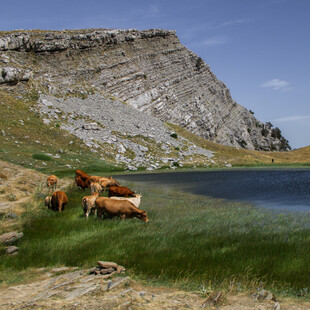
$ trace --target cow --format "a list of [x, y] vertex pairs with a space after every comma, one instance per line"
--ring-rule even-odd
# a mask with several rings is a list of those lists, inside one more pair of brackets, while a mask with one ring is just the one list
[[77, 169], [75, 179], [77, 186], [83, 189], [90, 187], [91, 180], [89, 179], [91, 178], [90, 175], [87, 174], [81, 170]]
[[110, 186], [112, 187], [109, 187], [108, 195], [109, 197], [113, 196], [124, 197], [135, 197], [135, 192], [131, 191], [128, 187], [124, 187], [118, 186], [120, 187], [114, 186]]
[[51, 204], [52, 197], [50, 196], [46, 196], [45, 199], [44, 204], [45, 202], [45, 206], [49, 209], [53, 208], [52, 207], [52, 202]]
[[99, 182], [101, 186], [104, 190], [105, 193], [106, 188], [113, 186], [119, 187], [120, 185], [116, 180], [111, 177], [107, 178], [101, 178], [100, 177]]
[[91, 182], [93, 183], [90, 183], [91, 194], [94, 195], [92, 194], [97, 193], [99, 194], [102, 190], [102, 188], [100, 184], [96, 182]]
[[79, 188], [84, 190], [86, 188], [90, 187], [90, 179], [87, 178], [83, 180], [81, 176], [80, 175], [76, 175], [75, 177], [75, 181], [77, 185]]
[[57, 185], [58, 181], [58, 179], [55, 175], [51, 175], [47, 178], [47, 182], [46, 184], [48, 188], [48, 192], [49, 191], [51, 190], [52, 192], [56, 190]]
[[88, 218], [89, 214], [93, 212], [95, 209], [95, 200], [98, 198], [99, 194], [100, 193], [96, 193], [90, 196], [84, 196], [82, 199], [82, 204], [84, 212], [85, 217]]
[[141, 210], [134, 205], [134, 204], [127, 200], [121, 200], [113, 199], [105, 197], [98, 197], [95, 201], [95, 207], [97, 211], [97, 218], [101, 220], [103, 213], [105, 213], [109, 216], [113, 217], [118, 215], [121, 219], [137, 217], [139, 219], [145, 222], [149, 222], [147, 215], [145, 210]]
[[57, 192], [53, 192], [51, 202], [51, 206], [52, 210], [60, 212], [64, 210], [64, 206], [68, 203], [68, 199], [66, 195], [63, 191], [55, 191]]
[[95, 176], [90, 176], [91, 183], [92, 182], [100, 183], [99, 182], [100, 178], [101, 178], [103, 177]]
[[113, 196], [109, 197], [112, 199], [123, 200], [127, 200], [131, 202], [138, 208], [139, 208], [141, 201], [142, 195], [140, 194], [135, 194], [135, 197], [121, 197]]
[[76, 175], [79, 175], [83, 180], [86, 179], [90, 179], [90, 175], [87, 174], [83, 171], [78, 169], [75, 171]]

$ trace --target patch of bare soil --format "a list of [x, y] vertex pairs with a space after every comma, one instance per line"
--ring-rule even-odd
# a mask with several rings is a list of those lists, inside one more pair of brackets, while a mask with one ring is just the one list
[[[40, 279], [34, 282], [21, 285], [0, 288], [0, 309], [85, 309], [89, 310], [110, 309], [214, 309], [236, 309], [245, 310], [250, 309], [271, 310], [298, 309], [303, 310], [310, 309], [310, 302], [297, 303], [293, 301], [285, 300], [274, 300], [266, 298], [258, 301], [254, 296], [249, 294], [237, 295], [216, 292], [208, 298], [204, 297], [199, 292], [189, 292], [167, 287], [151, 287], [138, 282], [134, 281], [129, 277], [116, 275], [110, 279], [106, 279], [102, 276], [93, 274], [89, 275], [89, 270], [84, 270], [68, 269], [64, 268], [65, 273], [60, 275], [57, 269], [48, 272], [42, 269]], [[214, 301], [218, 296], [218, 300]]]

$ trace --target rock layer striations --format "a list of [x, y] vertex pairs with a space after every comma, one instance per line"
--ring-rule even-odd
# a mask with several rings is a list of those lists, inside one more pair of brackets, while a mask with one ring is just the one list
[[6, 84], [32, 80], [46, 89], [50, 95], [64, 95], [77, 92], [88, 93], [90, 89], [111, 94], [135, 108], [161, 120], [179, 125], [191, 132], [204, 138], [221, 144], [257, 150], [285, 150], [289, 147], [287, 141], [273, 129], [271, 124], [265, 124], [254, 117], [252, 112], [241, 106], [232, 99], [230, 92], [223, 82], [219, 81], [209, 67], [202, 59], [182, 45], [174, 31], [161, 30], [155, 29], [142, 31], [134, 30], [120, 30], [88, 29], [90, 30], [58, 31], [20, 31], [0, 34], [0, 72], [1, 70], [0, 83]]

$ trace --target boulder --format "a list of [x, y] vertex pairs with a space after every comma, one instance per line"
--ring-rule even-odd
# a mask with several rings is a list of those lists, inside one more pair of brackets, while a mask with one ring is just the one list
[[10, 232], [8, 233], [7, 233], [0, 235], [0, 243], [4, 244], [5, 245], [12, 245], [18, 240], [23, 237], [23, 233], [21, 231], [20, 233], [16, 232]]

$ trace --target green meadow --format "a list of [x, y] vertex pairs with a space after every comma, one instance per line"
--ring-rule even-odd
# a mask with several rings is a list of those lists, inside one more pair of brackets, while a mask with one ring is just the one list
[[2, 253], [0, 278], [3, 283], [16, 282], [22, 273], [33, 268], [61, 266], [74, 266], [85, 268], [96, 266], [98, 260], [114, 261], [126, 267], [128, 275], [155, 284], [176, 285], [184, 288], [197, 289], [202, 287], [212, 289], [220, 288], [225, 290], [253, 290], [261, 286], [286, 294], [296, 295], [301, 291], [310, 288], [309, 268], [310, 264], [310, 213], [284, 213], [261, 209], [245, 204], [232, 202], [148, 187], [144, 185], [126, 184], [143, 195], [141, 207], [147, 211], [150, 222], [147, 224], [135, 218], [126, 220], [114, 219], [97, 220], [96, 216], [92, 216], [87, 220], [83, 215], [81, 199], [88, 191], [82, 192], [74, 186], [67, 191], [69, 202], [63, 213], [56, 213], [46, 209], [43, 204], [44, 193], [36, 193], [37, 201], [32, 205], [28, 205], [22, 219], [24, 236], [17, 245], [20, 249], [18, 255], [9, 257]]

